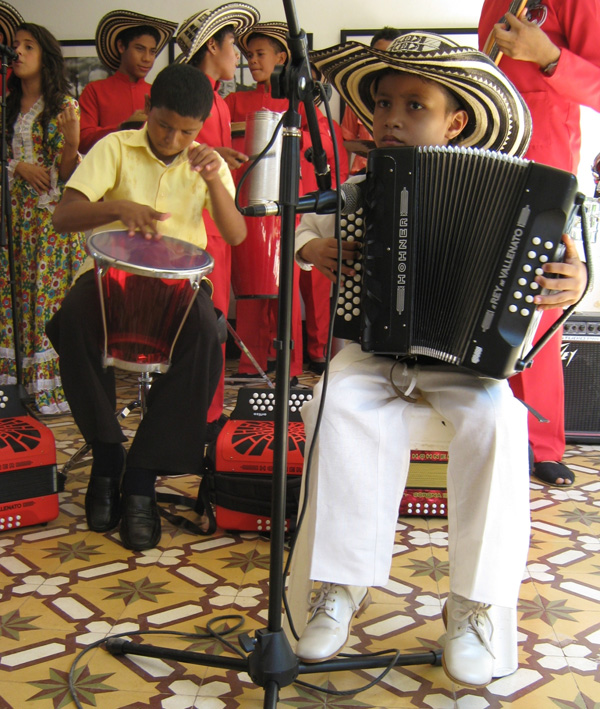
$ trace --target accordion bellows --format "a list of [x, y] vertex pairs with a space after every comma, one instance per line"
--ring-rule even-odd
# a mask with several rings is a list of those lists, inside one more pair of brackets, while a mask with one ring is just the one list
[[505, 378], [519, 370], [522, 354], [533, 338], [539, 317], [532, 299], [541, 290], [534, 279], [545, 262], [563, 260], [562, 232], [573, 208], [577, 187], [576, 178], [569, 173], [495, 152], [447, 147], [376, 149], [369, 153], [362, 226], [361, 217], [347, 220], [352, 234], [365, 233], [358, 279], [344, 282], [338, 305], [335, 335], [360, 340], [364, 351], [401, 356], [425, 356], [493, 378]]

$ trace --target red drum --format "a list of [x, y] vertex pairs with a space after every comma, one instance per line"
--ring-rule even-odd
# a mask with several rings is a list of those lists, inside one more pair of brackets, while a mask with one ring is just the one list
[[89, 238], [86, 248], [95, 261], [105, 336], [103, 356], [103, 366], [115, 366], [137, 372], [167, 372], [176, 340], [189, 312], [202, 279], [213, 269], [214, 261], [206, 251], [187, 242], [166, 236], [158, 240], [148, 240], [140, 233], [130, 236], [126, 230], [98, 232]]
[[[279, 217], [270, 216], [258, 218], [254, 217], [246, 220], [248, 232], [244, 242], [232, 249], [232, 286], [236, 298], [274, 298], [278, 296], [279, 280], [280, 233], [281, 221]], [[257, 163], [240, 189], [240, 201], [243, 206], [256, 205], [279, 200], [279, 179], [282, 145], [282, 132], [280, 131], [273, 146], [262, 160]], [[246, 116], [246, 124], [244, 152], [253, 159], [264, 149], [270, 140], [283, 114], [264, 109]], [[245, 173], [248, 168], [246, 164], [238, 174]]]

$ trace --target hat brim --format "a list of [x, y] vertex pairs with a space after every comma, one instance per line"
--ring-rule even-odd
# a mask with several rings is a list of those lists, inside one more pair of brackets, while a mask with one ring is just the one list
[[281, 22], [265, 22], [258, 23], [249, 30], [237, 37], [237, 43], [243, 54], [247, 57], [249, 51], [248, 42], [252, 39], [253, 35], [258, 34], [263, 35], [276, 40], [283, 45], [287, 53], [288, 61], [291, 55], [288, 40], [288, 36], [289, 32], [287, 23]]
[[177, 28], [177, 23], [124, 10], [115, 10], [105, 15], [99, 22], [96, 33], [96, 45], [98, 56], [105, 65], [115, 72], [119, 68], [121, 61], [121, 55], [118, 50], [117, 43], [117, 37], [124, 30], [142, 26], [150, 26], [159, 33], [159, 41], [157, 45], [156, 56], [161, 52], [174, 35]]
[[4, 36], [4, 44], [9, 47], [12, 47], [15, 37], [17, 27], [24, 23], [24, 19], [16, 9], [8, 3], [0, 1], [0, 30]]
[[[474, 147], [520, 156], [526, 152], [531, 134], [531, 117], [524, 100], [510, 81], [486, 55], [474, 49], [445, 43], [434, 49], [431, 42], [422, 41], [425, 36], [428, 40], [439, 36], [415, 33], [398, 38], [387, 50], [377, 50], [356, 42], [339, 45], [311, 53], [313, 62], [334, 86], [371, 132], [373, 128], [373, 113], [375, 105], [372, 90], [373, 81], [379, 72], [390, 68], [440, 83], [458, 96], [469, 114], [469, 121], [466, 128], [458, 138], [457, 144], [463, 147]], [[403, 39], [406, 46], [411, 45], [410, 39], [415, 39], [409, 51], [391, 51], [398, 41]]]
[[257, 9], [247, 3], [228, 3], [208, 12], [205, 17], [199, 17], [202, 13], [197, 14], [189, 18], [181, 26], [177, 36], [177, 41], [184, 54], [177, 56], [177, 61], [185, 63], [189, 62], [199, 49], [215, 34], [229, 25], [233, 26], [233, 31], [236, 39], [259, 21], [260, 15]]

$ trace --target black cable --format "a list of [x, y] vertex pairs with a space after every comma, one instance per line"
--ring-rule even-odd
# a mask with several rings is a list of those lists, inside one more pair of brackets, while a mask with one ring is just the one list
[[[69, 672], [68, 685], [71, 696], [77, 709], [83, 709], [82, 705], [79, 701], [75, 684], [75, 671], [80, 660], [90, 651], [104, 644], [110, 639], [134, 636], [142, 638], [149, 635], [167, 635], [196, 640], [202, 639], [215, 638], [244, 659], [248, 656], [241, 651], [234, 645], [225, 639], [224, 635], [232, 633], [236, 631], [242, 627], [244, 623], [243, 617], [237, 614], [231, 614], [217, 617], [210, 620], [206, 626], [206, 633], [187, 633], [179, 631], [172, 631], [162, 630], [137, 632], [133, 631], [125, 632], [107, 636], [90, 644], [76, 656]], [[228, 620], [236, 620], [237, 622], [233, 627], [227, 630], [225, 634], [219, 633], [213, 629], [213, 625]]]

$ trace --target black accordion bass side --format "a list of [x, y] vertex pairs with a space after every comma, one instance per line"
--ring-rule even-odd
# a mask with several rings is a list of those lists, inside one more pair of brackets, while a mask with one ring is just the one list
[[544, 263], [563, 260], [562, 234], [573, 208], [578, 184], [572, 174], [526, 160], [482, 150], [445, 147], [409, 147], [392, 149], [375, 149], [369, 153], [363, 210], [343, 218], [342, 229], [348, 238], [363, 240], [362, 256], [354, 265], [358, 275], [344, 279], [337, 305], [334, 335], [360, 341], [363, 351], [408, 357], [421, 355], [473, 371], [481, 376], [503, 379], [520, 370], [524, 350], [530, 346], [539, 318], [532, 297], [541, 290], [534, 280]]

